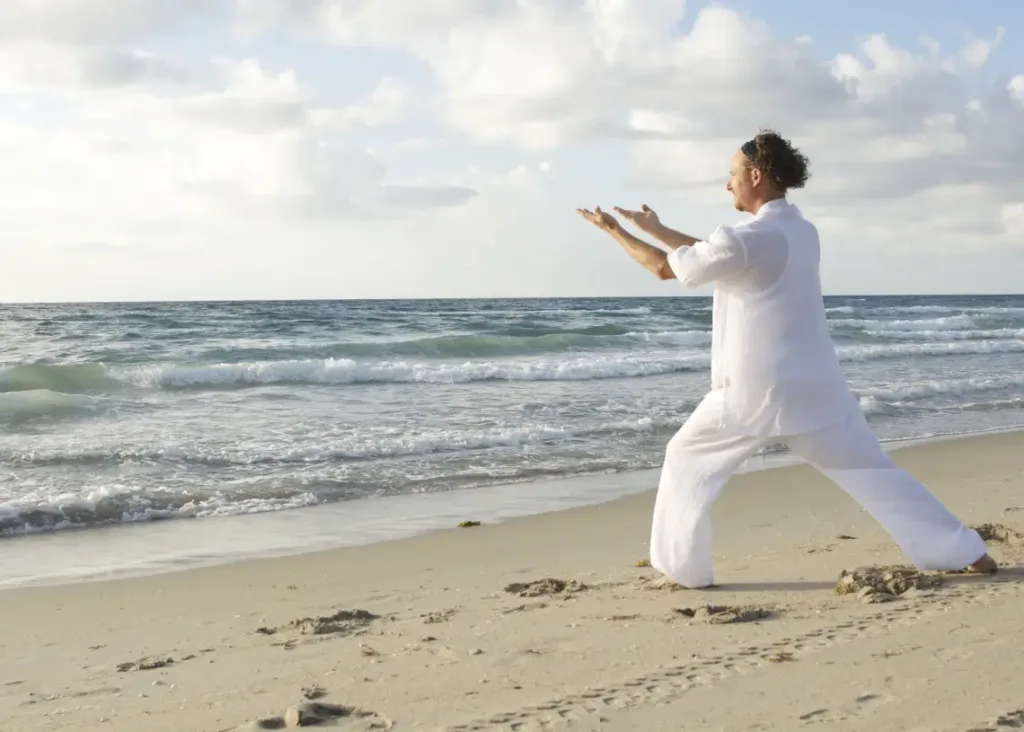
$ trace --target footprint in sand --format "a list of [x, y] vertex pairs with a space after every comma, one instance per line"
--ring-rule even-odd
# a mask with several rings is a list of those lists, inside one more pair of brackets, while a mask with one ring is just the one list
[[1020, 546], [1024, 545], [1024, 534], [1010, 527], [1000, 524], [984, 523], [979, 525], [971, 526], [981, 537], [986, 542], [1005, 544], [1011, 546]]
[[296, 630], [303, 635], [349, 635], [363, 628], [381, 617], [365, 610], [358, 609], [354, 610], [341, 610], [331, 615], [295, 619], [286, 625], [277, 628], [267, 627], [259, 628], [254, 632], [265, 635], [272, 635], [285, 630]]
[[145, 671], [158, 669], [178, 663], [188, 661], [197, 657], [194, 653], [175, 660], [172, 656], [151, 656], [138, 659], [134, 661], [119, 663], [116, 668], [119, 672], [123, 673], [137, 671]]
[[587, 585], [575, 580], [564, 580], [552, 578], [543, 579], [522, 583], [511, 583], [504, 588], [504, 592], [521, 597], [535, 597], [555, 595], [570, 595], [589, 589]]
[[305, 726], [335, 726], [330, 724], [344, 718], [350, 723], [345, 728], [354, 731], [361, 730], [384, 730], [393, 728], [393, 723], [380, 715], [353, 707], [314, 701], [306, 701], [290, 708], [282, 716], [266, 717], [258, 719], [236, 728], [236, 732], [249, 732], [257, 730], [295, 728]]
[[679, 591], [687, 589], [686, 587], [677, 583], [668, 577], [663, 575], [657, 577], [640, 580], [636, 587], [642, 590], [652, 590]]
[[933, 589], [941, 586], [942, 578], [936, 575], [923, 573], [915, 568], [901, 565], [891, 566], [865, 566], [842, 571], [835, 587], [835, 593], [839, 595], [855, 594], [864, 602], [872, 603], [890, 601], [913, 590], [919, 591]]
[[452, 618], [457, 612], [455, 608], [443, 609], [445, 610], [431, 612], [423, 614], [420, 616], [425, 624], [437, 624], [446, 622]]
[[710, 624], [726, 624], [752, 622], [773, 617], [778, 614], [771, 608], [763, 606], [724, 606], [705, 605], [692, 608], [675, 608], [671, 610], [667, 619], [671, 620], [683, 617]]

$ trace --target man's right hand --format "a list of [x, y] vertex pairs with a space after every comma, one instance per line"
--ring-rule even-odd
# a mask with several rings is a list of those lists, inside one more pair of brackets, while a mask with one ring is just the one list
[[613, 234], [622, 230], [618, 221], [611, 215], [601, 210], [599, 205], [592, 211], [580, 208], [575, 210], [577, 213], [596, 226], [606, 232]]
[[642, 231], [649, 234], [656, 235], [662, 230], [662, 225], [656, 213], [645, 204], [638, 210], [628, 210], [618, 207], [613, 208], [618, 213], [625, 219]]

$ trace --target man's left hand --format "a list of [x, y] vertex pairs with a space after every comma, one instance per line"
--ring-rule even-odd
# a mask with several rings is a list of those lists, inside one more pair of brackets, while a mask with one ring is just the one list
[[584, 218], [602, 230], [608, 233], [614, 233], [620, 231], [622, 227], [618, 221], [611, 215], [601, 210], [599, 205], [592, 211], [585, 209], [577, 209], [576, 212]]

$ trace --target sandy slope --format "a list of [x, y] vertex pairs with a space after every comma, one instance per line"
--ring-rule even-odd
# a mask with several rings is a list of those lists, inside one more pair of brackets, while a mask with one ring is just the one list
[[[947, 577], [942, 586], [876, 605], [831, 592], [841, 570], [859, 565], [899, 563], [900, 554], [870, 517], [813, 471], [801, 466], [739, 476], [717, 506], [718, 588], [698, 593], [643, 589], [651, 570], [634, 566], [645, 554], [651, 493], [597, 506], [364, 547], [103, 583], [0, 592], [0, 730], [227, 731], [264, 716], [281, 716], [307, 694], [363, 711], [329, 724], [344, 729], [419, 729], [785, 730], [821, 727], [839, 730], [1001, 730], [1024, 708], [1024, 625], [1021, 621], [1024, 575], [1012, 567], [993, 578]], [[981, 437], [900, 450], [896, 460], [915, 472], [970, 523], [995, 522], [1024, 531], [1024, 434]], [[993, 543], [993, 554], [1011, 566], [1024, 557], [1024, 544]], [[568, 589], [533, 587], [507, 592], [512, 583], [527, 584], [547, 578], [570, 582]], [[704, 618], [701, 605], [731, 608]], [[121, 666], [149, 658], [158, 668]]]

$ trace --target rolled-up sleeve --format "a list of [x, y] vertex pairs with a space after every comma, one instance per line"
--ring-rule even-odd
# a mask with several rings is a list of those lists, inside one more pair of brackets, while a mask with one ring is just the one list
[[731, 278], [745, 271], [748, 265], [747, 251], [743, 240], [733, 228], [723, 226], [716, 229], [706, 240], [699, 241], [688, 247], [680, 247], [668, 254], [668, 262], [677, 279], [686, 287], [697, 287], [719, 280]]

